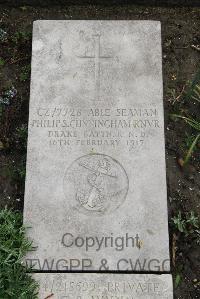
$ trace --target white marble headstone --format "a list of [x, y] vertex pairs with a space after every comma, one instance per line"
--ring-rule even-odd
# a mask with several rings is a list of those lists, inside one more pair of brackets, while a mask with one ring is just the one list
[[161, 27], [159, 22], [152, 21], [34, 21], [29, 128], [26, 185], [24, 214], [25, 224], [31, 227], [29, 231], [37, 250], [27, 255], [27, 261], [33, 264], [36, 270], [86, 270], [104, 271], [108, 270], [147, 271], [169, 271], [169, 253], [165, 159], [162, 82]]
[[42, 273], [34, 275], [35, 279], [40, 283], [40, 288], [39, 299], [91, 299], [164, 299], [173, 299], [172, 284], [172, 280], [171, 275], [133, 274], [135, 275], [119, 274], [85, 274], [81, 273], [55, 274], [40, 274]]

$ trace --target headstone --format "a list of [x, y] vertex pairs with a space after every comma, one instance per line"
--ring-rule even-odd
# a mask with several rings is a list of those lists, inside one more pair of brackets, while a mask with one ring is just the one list
[[39, 298], [60, 299], [133, 299], [155, 299], [159, 298], [166, 299], [173, 299], [172, 284], [171, 275], [136, 274], [132, 275], [128, 274], [82, 274], [84, 273], [53, 274], [47, 273], [49, 274], [36, 274], [34, 277], [40, 282], [40, 291]]
[[73, 270], [114, 271], [154, 271], [161, 272], [170, 270], [169, 259], [166, 180], [162, 86], [161, 31], [160, 22], [152, 21], [34, 21], [28, 148], [26, 185], [24, 215], [25, 222], [30, 228], [30, 236], [38, 250], [27, 255], [27, 262], [39, 270], [55, 270], [69, 271]]

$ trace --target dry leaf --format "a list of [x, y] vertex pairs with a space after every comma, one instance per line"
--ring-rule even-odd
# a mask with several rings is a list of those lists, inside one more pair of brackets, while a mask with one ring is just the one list
[[0, 150], [4, 149], [4, 145], [0, 140]]
[[178, 163], [182, 168], [184, 165], [184, 160], [181, 158], [178, 159]]

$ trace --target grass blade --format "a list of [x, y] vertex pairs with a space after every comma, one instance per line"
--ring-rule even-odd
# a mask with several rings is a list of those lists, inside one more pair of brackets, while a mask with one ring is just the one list
[[184, 165], [187, 164], [190, 158], [197, 143], [200, 138], [200, 134], [199, 133], [193, 141], [190, 147], [184, 160]]

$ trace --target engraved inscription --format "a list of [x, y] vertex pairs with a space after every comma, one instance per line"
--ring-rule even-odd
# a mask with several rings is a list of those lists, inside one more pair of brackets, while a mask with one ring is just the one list
[[116, 149], [121, 146], [129, 151], [137, 151], [151, 141], [157, 129], [161, 128], [160, 116], [156, 107], [131, 108], [127, 109], [123, 108], [91, 108], [89, 107], [84, 109], [76, 108], [69, 108], [66, 106], [54, 106], [49, 108], [39, 107], [35, 110], [35, 118], [30, 120], [30, 124], [31, 128], [42, 129], [46, 132], [47, 141], [52, 148], [52, 146], [67, 147], [75, 146], [82, 147], [88, 147], [89, 151], [94, 149], [97, 152], [102, 151], [98, 147], [105, 146], [110, 149]]
[[55, 279], [51, 281], [46, 280], [42, 286], [45, 292], [56, 294], [59, 299], [75, 299], [83, 299], [87, 298], [94, 299], [124, 299], [147, 298], [161, 298], [165, 299], [172, 298], [172, 292], [169, 288], [168, 283], [163, 281], [156, 278], [150, 279], [144, 277], [143, 279], [121, 280], [113, 281], [109, 279], [106, 282], [104, 279], [95, 281], [81, 279], [77, 281], [76, 279], [72, 280], [59, 279]]
[[[124, 169], [120, 163], [109, 156], [101, 154], [91, 154], [79, 158], [75, 161], [72, 164], [67, 170], [64, 179], [64, 189], [66, 197], [71, 203], [71, 205], [81, 212], [88, 215], [98, 215], [100, 216], [109, 213], [118, 208], [125, 200], [128, 190], [128, 178]], [[69, 190], [71, 191], [69, 195]]]

